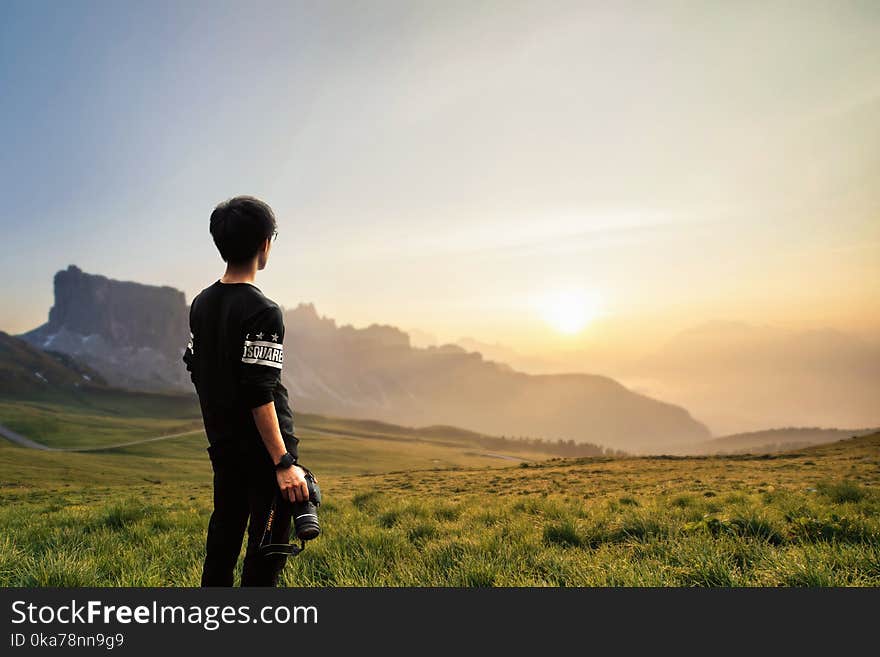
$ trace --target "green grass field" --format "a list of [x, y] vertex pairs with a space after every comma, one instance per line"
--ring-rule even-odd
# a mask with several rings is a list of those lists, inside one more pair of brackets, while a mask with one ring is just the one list
[[[770, 457], [612, 458], [553, 459], [533, 451], [517, 454], [522, 464], [487, 455], [462, 432], [447, 428], [422, 432], [367, 423], [301, 416], [302, 459], [317, 472], [327, 501], [320, 511], [324, 534], [288, 565], [283, 578], [288, 586], [388, 585], [392, 586], [627, 585], [691, 586], [786, 585], [803, 586], [880, 586], [880, 433]], [[210, 506], [211, 481], [203, 434], [199, 432], [163, 441], [93, 453], [39, 452], [0, 443], [0, 586], [124, 585], [137, 586], [197, 585]], [[47, 435], [33, 433], [54, 415], [58, 432], [42, 442], [79, 447], [96, 435], [107, 444], [190, 426], [194, 418], [183, 411], [175, 418], [141, 407], [120, 412], [115, 423], [103, 420], [114, 410], [65, 409], [45, 403], [0, 405], [0, 422], [41, 441]]]

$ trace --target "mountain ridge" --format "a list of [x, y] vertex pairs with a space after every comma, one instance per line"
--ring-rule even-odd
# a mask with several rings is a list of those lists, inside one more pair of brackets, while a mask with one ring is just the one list
[[[608, 376], [577, 373], [535, 375], [519, 372], [453, 344], [413, 348], [409, 335], [395, 326], [375, 323], [361, 329], [320, 315], [312, 303], [303, 303], [284, 311], [286, 357], [282, 377], [296, 407], [315, 413], [382, 421], [413, 426], [452, 424], [490, 435], [522, 435], [599, 444], [630, 451], [654, 450], [668, 443], [695, 442], [709, 438], [709, 431], [683, 408], [633, 392]], [[20, 336], [34, 346], [67, 353], [100, 372], [112, 386], [147, 390], [192, 390], [188, 375], [180, 359], [188, 337], [187, 310], [183, 293], [168, 287], [151, 286], [88, 274], [73, 265], [55, 275], [55, 300], [48, 322]]]

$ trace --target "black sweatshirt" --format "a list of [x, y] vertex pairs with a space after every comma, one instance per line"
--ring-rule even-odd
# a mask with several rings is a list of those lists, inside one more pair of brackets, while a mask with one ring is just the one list
[[283, 362], [284, 325], [282, 313], [278, 305], [263, 295], [259, 288], [249, 283], [223, 283], [218, 280], [195, 296], [190, 307], [190, 341], [182, 357], [198, 395], [212, 459], [229, 457], [234, 458], [246, 454], [261, 454], [269, 459], [250, 409], [274, 401], [282, 436], [289, 452], [296, 458], [298, 439], [294, 434], [293, 415], [289, 404], [288, 393], [280, 381]]

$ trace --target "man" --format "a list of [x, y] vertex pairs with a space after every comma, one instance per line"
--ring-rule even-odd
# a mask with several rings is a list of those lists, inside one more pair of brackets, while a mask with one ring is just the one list
[[248, 519], [248, 540], [241, 578], [241, 586], [275, 586], [286, 559], [284, 555], [261, 556], [259, 546], [273, 501], [278, 505], [270, 543], [288, 543], [290, 534], [290, 503], [309, 499], [304, 470], [297, 465], [297, 443], [287, 391], [279, 379], [283, 364], [284, 323], [280, 308], [255, 285], [256, 272], [265, 269], [277, 231], [275, 217], [269, 205], [252, 197], [240, 196], [219, 204], [210, 217], [210, 232], [227, 269], [221, 278], [194, 297], [190, 309], [190, 341], [182, 357], [197, 391], [209, 445], [208, 450], [214, 474], [214, 506], [208, 529], [201, 586], [230, 586]]

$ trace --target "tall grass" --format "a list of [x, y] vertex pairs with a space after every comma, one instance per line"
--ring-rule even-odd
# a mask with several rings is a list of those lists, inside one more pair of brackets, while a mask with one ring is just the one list
[[[808, 468], [798, 454], [762, 459], [743, 457], [668, 460], [644, 458], [536, 462], [527, 468], [464, 468], [400, 471], [380, 475], [319, 472], [326, 503], [319, 509], [324, 534], [288, 563], [282, 582], [297, 586], [880, 586], [880, 477], [877, 440], [815, 450]], [[0, 586], [191, 586], [198, 585], [212, 494], [204, 462], [173, 457], [165, 448], [152, 458], [122, 454], [64, 456], [52, 470], [51, 453], [33, 465], [31, 451], [0, 448]]]
[[[562, 495], [485, 499], [475, 494], [452, 500], [409, 496], [400, 491], [362, 491], [328, 504], [320, 511], [325, 533], [287, 566], [284, 583], [299, 586], [381, 585], [450, 586], [580, 586], [603, 585], [720, 586], [783, 585], [808, 586], [880, 585], [880, 526], [877, 495], [864, 490], [848, 516], [840, 516], [837, 502], [798, 491], [782, 495], [740, 494], [721, 507], [708, 498], [656, 497], [622, 505], [615, 498], [593, 505]], [[209, 505], [207, 494], [184, 502], [178, 489], [157, 487], [126, 498], [91, 504], [57, 503], [48, 512], [43, 502], [19, 501], [0, 510], [0, 585], [20, 586], [131, 585], [154, 586], [197, 585]]]

